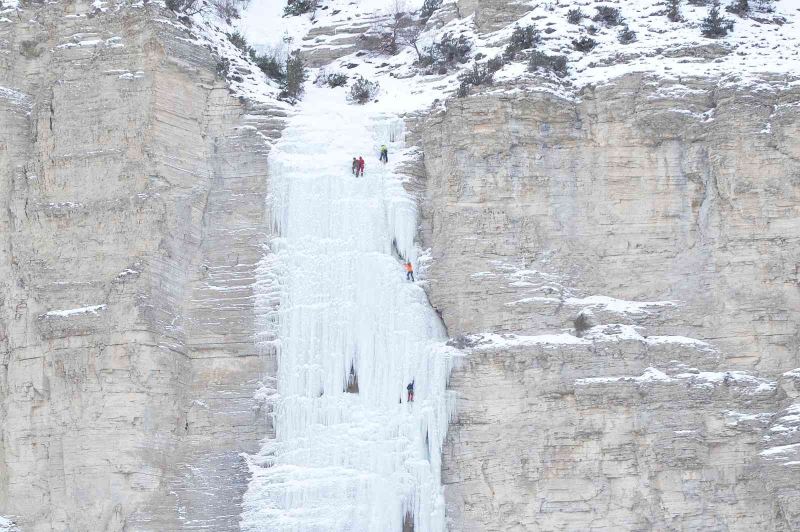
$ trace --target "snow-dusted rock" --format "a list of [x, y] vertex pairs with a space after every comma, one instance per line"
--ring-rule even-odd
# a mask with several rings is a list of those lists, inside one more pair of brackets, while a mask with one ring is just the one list
[[[0, 24], [0, 257], [0, 515], [11, 516], [21, 530], [180, 530], [190, 518], [193, 526], [217, 531], [238, 529], [238, 506], [248, 473], [240, 452], [253, 450], [270, 429], [252, 396], [272, 360], [270, 351], [259, 352], [255, 344], [254, 269], [265, 251], [266, 136], [275, 136], [278, 110], [267, 107], [244, 108], [216, 75], [216, 59], [162, 8], [104, 3], [105, 12], [83, 2], [27, 3], [38, 7], [3, 13], [13, 22]], [[0, 530], [18, 530], [2, 517]]]
[[[797, 134], [800, 115], [798, 83], [766, 76], [757, 84], [738, 84], [735, 79], [666, 79], [637, 74], [585, 89], [573, 98], [516, 85], [513, 90], [455, 100], [418, 129], [426, 167], [422, 180], [424, 245], [433, 251], [428, 267], [430, 301], [441, 313], [451, 336], [464, 336], [467, 359], [450, 384], [460, 398], [443, 456], [450, 530], [701, 530], [788, 530], [800, 527], [796, 415], [787, 393], [796, 398], [800, 304], [797, 278], [800, 192]], [[575, 331], [578, 312], [590, 312], [592, 319]]]

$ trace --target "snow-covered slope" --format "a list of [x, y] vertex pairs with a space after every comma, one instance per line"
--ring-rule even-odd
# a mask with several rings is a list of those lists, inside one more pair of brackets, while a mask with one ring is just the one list
[[[373, 105], [384, 110], [403, 112], [427, 108], [433, 101], [453, 94], [458, 85], [458, 76], [476, 61], [482, 63], [503, 53], [515, 28], [534, 25], [542, 40], [534, 48], [549, 55], [564, 55], [567, 59], [568, 74], [561, 79], [527, 69], [528, 49], [508, 61], [494, 76], [494, 88], [485, 85], [481, 90], [503, 90], [516, 89], [553, 91], [565, 96], [573, 94], [585, 85], [603, 83], [629, 72], [648, 72], [669, 78], [715, 76], [729, 83], [749, 83], [765, 74], [794, 76], [800, 69], [800, 0], [776, 0], [773, 12], [752, 12], [750, 16], [740, 17], [722, 10], [722, 15], [735, 23], [732, 31], [720, 39], [705, 38], [701, 33], [702, 22], [711, 7], [681, 3], [679, 22], [672, 22], [666, 16], [666, 3], [649, 0], [617, 1], [538, 2], [506, 3], [509, 12], [521, 9], [527, 13], [493, 32], [477, 23], [483, 3], [502, 11], [503, 2], [445, 2], [426, 23], [418, 18], [422, 0], [399, 2], [387, 0], [352, 1], [346, 0], [324, 0], [313, 16], [279, 17], [285, 3], [254, 0], [238, 25], [256, 49], [280, 46], [299, 49], [310, 55], [323, 48], [335, 57], [325, 69], [364, 77], [381, 83], [381, 95]], [[389, 55], [374, 51], [355, 51], [367, 41], [346, 45], [348, 35], [367, 32], [374, 35], [388, 32], [396, 13], [404, 13], [423, 27], [417, 46], [422, 52], [446, 34], [464, 35], [473, 46], [466, 61], [449, 67], [446, 73], [431, 73], [417, 64], [417, 55], [412, 46], [400, 39], [398, 54]], [[619, 8], [622, 19], [620, 24], [610, 25], [593, 19], [602, 6]], [[593, 38], [597, 45], [589, 52], [576, 51], [572, 42], [583, 37]], [[636, 33], [635, 41], [626, 44], [619, 43], [618, 33], [625, 26]], [[586, 16], [577, 24], [568, 23], [568, 12], [578, 8]]]

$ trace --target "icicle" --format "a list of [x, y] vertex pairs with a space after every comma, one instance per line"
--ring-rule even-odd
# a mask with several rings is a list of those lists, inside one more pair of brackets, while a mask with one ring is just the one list
[[[382, 143], [390, 146], [390, 159], [402, 149], [403, 122], [395, 117], [370, 117], [364, 108], [332, 103], [326, 91], [312, 87], [296, 116], [271, 154], [272, 224], [280, 236], [269, 243], [273, 251], [259, 269], [260, 342], [278, 354], [277, 388], [264, 393], [273, 402], [276, 439], [266, 442], [260, 454], [247, 460], [253, 476], [244, 499], [243, 531], [401, 531], [407, 515], [412, 516], [415, 532], [444, 530], [444, 502], [440, 478], [441, 450], [453, 405], [445, 389], [455, 351], [444, 346], [444, 329], [419, 285], [406, 281], [400, 258], [416, 262], [416, 206], [388, 165], [378, 162], [377, 149]], [[364, 178], [355, 178], [350, 171], [351, 157], [362, 155], [368, 161]], [[416, 400], [408, 404], [405, 387], [414, 380]], [[357, 393], [347, 393], [352, 368], [358, 382]], [[273, 309], [277, 297], [281, 301], [277, 313]]]

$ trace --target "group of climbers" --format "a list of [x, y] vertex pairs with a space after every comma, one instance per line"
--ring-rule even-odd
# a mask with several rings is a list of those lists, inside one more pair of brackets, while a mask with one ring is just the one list
[[353, 157], [352, 166], [352, 173], [357, 177], [363, 177], [365, 165], [365, 161], [361, 155], [359, 158]]
[[[356, 177], [364, 177], [365, 161], [362, 155], [357, 158], [353, 156], [351, 168], [352, 174]], [[415, 282], [413, 266], [409, 260], [405, 261], [404, 266], [406, 273], [406, 279]], [[414, 379], [406, 386], [407, 394], [407, 402], [414, 402]], [[379, 160], [385, 164], [388, 163], [388, 148], [385, 144], [381, 146]]]
[[[357, 158], [353, 157], [351, 168], [352, 174], [357, 177], [363, 177], [364, 173], [365, 165], [365, 161], [362, 155]], [[384, 163], [388, 163], [388, 149], [385, 144], [381, 146], [379, 160]]]

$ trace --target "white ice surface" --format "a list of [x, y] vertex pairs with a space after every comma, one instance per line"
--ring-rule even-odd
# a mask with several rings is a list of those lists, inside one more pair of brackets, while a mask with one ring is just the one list
[[[267, 441], [259, 454], [249, 458], [253, 477], [244, 498], [243, 531], [401, 531], [405, 514], [412, 515], [417, 532], [440, 531], [444, 529], [444, 507], [440, 476], [440, 453], [449, 418], [446, 382], [450, 366], [450, 349], [444, 346], [445, 332], [420, 286], [407, 281], [397, 251], [416, 264], [416, 205], [392, 170], [396, 154], [402, 150], [403, 122], [395, 118], [345, 103], [344, 91], [308, 86], [306, 95], [270, 155], [273, 223], [280, 236], [270, 243], [269, 267], [262, 268], [264, 291], [273, 289], [275, 269], [280, 285], [280, 309], [276, 315], [278, 364], [277, 391], [265, 389], [260, 398], [274, 403], [276, 439]], [[351, 158], [360, 154], [366, 159], [366, 177], [355, 179], [350, 172]], [[344, 392], [351, 366], [357, 374], [359, 393]], [[385, 143], [390, 147], [390, 165], [377, 162], [378, 147]], [[416, 401], [406, 403], [406, 385], [415, 380]]]
[[0, 516], [0, 532], [14, 532], [18, 531], [18, 529], [10, 518], [2, 516]]

